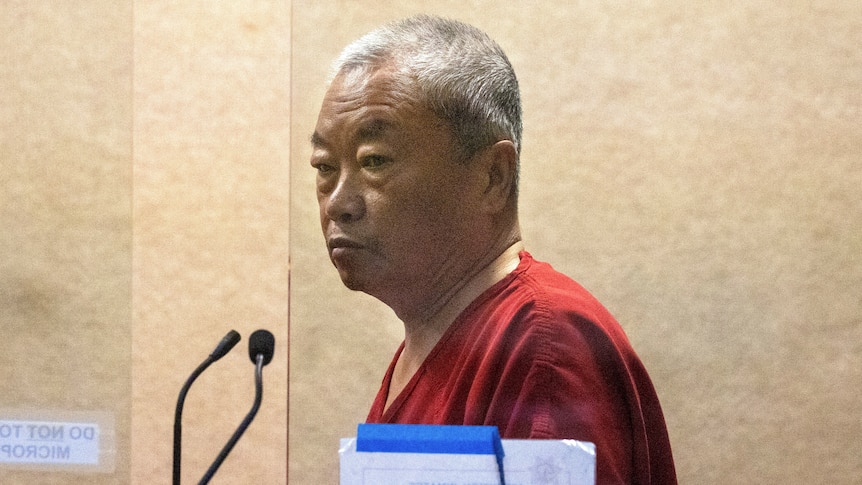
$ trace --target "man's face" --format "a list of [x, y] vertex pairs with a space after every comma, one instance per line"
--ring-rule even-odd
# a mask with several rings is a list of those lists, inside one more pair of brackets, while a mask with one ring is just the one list
[[481, 176], [460, 160], [450, 129], [429, 110], [418, 103], [410, 89], [393, 83], [386, 69], [368, 74], [345, 72], [336, 78], [324, 98], [312, 142], [311, 164], [317, 171], [317, 193], [321, 224], [331, 259], [347, 287], [373, 295], [391, 306], [410, 301], [423, 293], [446, 292], [463, 273], [465, 260], [469, 258], [474, 231], [482, 225], [475, 223], [475, 202]]

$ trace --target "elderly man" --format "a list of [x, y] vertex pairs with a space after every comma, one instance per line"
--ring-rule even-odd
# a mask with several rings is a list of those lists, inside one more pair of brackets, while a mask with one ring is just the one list
[[517, 210], [521, 115], [518, 81], [501, 47], [478, 29], [459, 22], [420, 15], [379, 28], [349, 45], [335, 63], [334, 76], [323, 101], [312, 140], [311, 166], [317, 170], [317, 191], [321, 224], [332, 263], [348, 288], [368, 293], [392, 308], [404, 325], [405, 339], [396, 353], [369, 414], [368, 422], [497, 426], [503, 439], [576, 439], [596, 443], [598, 483], [676, 483], [675, 472], [663, 415], [650, 379], [618, 323], [598, 301], [574, 281], [531, 257], [521, 242]]

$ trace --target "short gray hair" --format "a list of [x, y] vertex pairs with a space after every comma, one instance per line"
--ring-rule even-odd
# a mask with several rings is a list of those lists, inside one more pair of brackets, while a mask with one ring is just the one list
[[470, 157], [482, 149], [502, 140], [510, 140], [520, 154], [522, 129], [522, 112], [517, 78], [507, 57], [498, 44], [482, 31], [468, 24], [435, 16], [419, 15], [385, 25], [363, 36], [346, 47], [333, 65], [332, 77], [343, 71], [355, 69], [372, 70], [387, 65], [392, 65], [405, 74], [416, 86], [422, 99], [435, 114], [450, 124], [466, 156]]

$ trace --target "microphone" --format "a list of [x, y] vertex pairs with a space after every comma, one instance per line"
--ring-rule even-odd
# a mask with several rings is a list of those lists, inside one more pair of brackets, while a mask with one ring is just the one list
[[226, 458], [234, 446], [248, 427], [255, 416], [261, 404], [263, 390], [262, 385], [262, 368], [271, 361], [274, 353], [275, 340], [273, 334], [266, 330], [261, 329], [252, 333], [249, 339], [249, 357], [255, 365], [255, 400], [251, 409], [200, 481], [198, 485], [204, 485], [208, 483]]
[[234, 330], [230, 330], [223, 338], [208, 357], [197, 367], [187, 380], [181, 390], [178, 399], [175, 412], [173, 446], [173, 485], [180, 485], [181, 451], [181, 423], [183, 407], [187, 392], [192, 384], [201, 373], [214, 362], [218, 360], [228, 353], [241, 339], [240, 334]]
[[274, 354], [275, 340], [273, 334], [266, 330], [261, 329], [254, 332], [251, 334], [249, 342], [249, 356], [252, 362], [257, 364], [257, 359], [260, 355], [264, 358], [262, 364], [264, 366], [270, 363]]

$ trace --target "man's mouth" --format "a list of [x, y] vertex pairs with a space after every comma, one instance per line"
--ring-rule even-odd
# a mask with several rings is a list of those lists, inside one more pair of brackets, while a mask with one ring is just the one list
[[351, 238], [346, 236], [334, 236], [327, 239], [327, 244], [331, 257], [336, 258], [357, 250], [363, 248], [362, 244]]
[[334, 236], [327, 239], [327, 244], [330, 249], [331, 250], [339, 248], [353, 248], [357, 249], [363, 247], [360, 243], [348, 237], [344, 236]]

